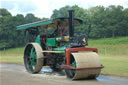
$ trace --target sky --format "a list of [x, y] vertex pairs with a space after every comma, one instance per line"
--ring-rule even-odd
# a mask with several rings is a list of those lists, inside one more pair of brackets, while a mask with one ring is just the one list
[[5, 8], [14, 16], [18, 14], [23, 14], [24, 16], [28, 13], [32, 13], [37, 17], [43, 18], [44, 17], [50, 18], [50, 17], [52, 14], [54, 9], [58, 9], [67, 5], [71, 6], [76, 5], [85, 9], [87, 9], [91, 7], [98, 6], [96, 5], [101, 5], [107, 7], [110, 5], [120, 5], [124, 7], [124, 8], [128, 8], [128, 0], [0, 0], [0, 8]]

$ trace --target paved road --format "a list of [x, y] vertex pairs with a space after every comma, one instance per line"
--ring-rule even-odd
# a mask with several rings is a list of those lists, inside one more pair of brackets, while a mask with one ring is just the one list
[[25, 70], [23, 65], [11, 64], [0, 64], [0, 85], [128, 85], [128, 78], [109, 76], [101, 75], [95, 80], [81, 80], [73, 81], [69, 79], [68, 80], [65, 75], [61, 76], [56, 73], [42, 73], [42, 72], [39, 74], [31, 74], [25, 71]]

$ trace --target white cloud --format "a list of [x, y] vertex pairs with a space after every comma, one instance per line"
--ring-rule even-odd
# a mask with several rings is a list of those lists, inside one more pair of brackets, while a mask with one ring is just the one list
[[[2, 3], [2, 5], [0, 5], [0, 7], [3, 7], [9, 10], [13, 15], [16, 15], [18, 12], [19, 14], [24, 14], [24, 15], [28, 13], [32, 13], [35, 14], [35, 16], [43, 18], [42, 17], [50, 17], [52, 13], [52, 12], [54, 9], [58, 9], [65, 6], [65, 5], [71, 5], [72, 6], [72, 5], [75, 5], [75, 4], [86, 9], [90, 7], [97, 6], [97, 5], [102, 5], [106, 7], [110, 5], [122, 5], [123, 7], [128, 8], [128, 0], [112, 0], [110, 1], [110, 0], [0, 0], [1, 3], [2, 1], [5, 2], [6, 1], [6, 3]], [[7, 6], [7, 5], [9, 5], [9, 4], [7, 4], [7, 2], [10, 3], [12, 2], [12, 3], [15, 3], [13, 4], [14, 5], [13, 7], [10, 7], [10, 9], [9, 9], [9, 6]], [[4, 7], [4, 4], [7, 4], [6, 7]]]

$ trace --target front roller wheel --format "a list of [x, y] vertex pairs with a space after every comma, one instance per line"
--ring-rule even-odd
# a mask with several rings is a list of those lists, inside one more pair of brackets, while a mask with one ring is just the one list
[[37, 43], [31, 43], [27, 44], [27, 46], [25, 47], [24, 56], [24, 64], [27, 71], [31, 73], [36, 73], [40, 72], [41, 69], [43, 65], [43, 55], [41, 51], [42, 51], [42, 50], [41, 46]]
[[[65, 69], [65, 70], [67, 77], [73, 80], [82, 79], [92, 79], [98, 77], [99, 73], [100, 75], [101, 69], [101, 68], [96, 69], [96, 68], [93, 67], [101, 67], [101, 63], [99, 59], [99, 56], [94, 52], [82, 53], [78, 52], [80, 53], [71, 53], [71, 55], [70, 62], [73, 67], [80, 68], [86, 68], [86, 69]], [[88, 69], [87, 68], [91, 68], [92, 66], [92, 69]]]
[[[73, 78], [76, 72], [76, 70], [74, 69], [65, 69], [66, 76], [71, 79]], [[76, 63], [75, 62], [74, 64], [75, 60], [72, 54], [69, 56], [71, 56], [70, 61], [72, 66], [76, 67]]]

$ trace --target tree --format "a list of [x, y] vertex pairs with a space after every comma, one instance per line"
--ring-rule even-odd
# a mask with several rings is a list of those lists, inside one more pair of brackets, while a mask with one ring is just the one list
[[7, 42], [9, 30], [8, 29], [8, 25], [9, 21], [12, 17], [11, 13], [9, 13], [6, 9], [2, 8], [2, 10], [0, 7], [0, 48], [3, 48], [9, 45], [9, 43]]
[[88, 8], [87, 22], [89, 24], [88, 31], [89, 29], [88, 34], [90, 37], [100, 38], [98, 37], [105, 37], [105, 31], [106, 31], [104, 26], [106, 26], [104, 24], [105, 12], [104, 13], [105, 9], [103, 6], [95, 6], [97, 7], [93, 7], [89, 9]]
[[105, 8], [104, 6], [98, 6], [92, 7], [88, 9], [87, 10], [79, 7], [80, 6], [74, 5], [74, 6], [70, 7], [72, 6], [67, 6], [63, 7], [58, 10], [55, 9], [53, 12], [52, 16], [50, 17], [54, 18], [60, 16], [58, 17], [63, 16], [68, 16], [68, 12], [67, 14], [68, 9], [72, 9], [71, 8], [75, 10], [75, 17], [79, 18], [83, 20], [84, 24], [80, 26], [75, 28], [75, 33], [83, 33], [88, 34], [89, 37], [96, 38], [109, 37], [124, 36], [128, 35], [127, 29], [128, 25], [127, 26], [128, 18], [128, 9], [124, 9], [122, 6], [118, 5], [119, 6], [111, 5]]
[[28, 13], [25, 17], [26, 23], [30, 23], [35, 22], [40, 20], [42, 20], [36, 17], [35, 16], [34, 14], [30, 13]]
[[106, 29], [109, 31], [110, 37], [113, 37], [118, 36], [122, 33], [120, 33], [122, 26], [121, 28], [121, 23], [123, 20], [123, 15], [122, 17], [123, 13], [123, 7], [121, 6], [117, 6], [117, 7], [113, 5], [109, 6], [106, 10], [106, 16], [105, 21], [106, 19], [105, 24], [107, 25]]
[[[86, 23], [86, 19], [87, 11], [85, 9], [81, 8], [80, 7], [76, 5], [72, 6], [73, 7], [66, 5], [68, 6], [63, 7], [58, 10], [55, 9], [53, 12], [53, 15], [52, 13], [51, 18], [62, 17], [68, 17], [68, 11], [69, 9], [73, 9], [75, 12], [75, 16], [73, 17], [83, 19], [83, 23]], [[75, 27], [75, 35], [81, 32], [82, 33], [87, 33], [87, 28], [83, 28], [87, 26], [88, 25], [84, 24], [82, 25], [81, 25], [77, 27]], [[84, 31], [81, 31], [82, 30]]]
[[67, 17], [68, 15], [67, 11], [70, 9], [71, 9], [71, 7], [67, 5], [68, 6], [63, 7], [58, 10], [57, 9], [53, 10], [53, 15], [52, 13], [51, 18], [62, 17]]
[[123, 31], [123, 36], [128, 36], [128, 8], [126, 8], [123, 12], [123, 18], [122, 27], [121, 31]]
[[[107, 7], [99, 6], [92, 7], [88, 9], [84, 9], [78, 6], [79, 5], [75, 5], [73, 6], [66, 6], [61, 8], [57, 10], [57, 9], [54, 10], [52, 16], [51, 14], [51, 18], [62, 17], [68, 17], [68, 12], [66, 12], [70, 9], [74, 9], [75, 11], [75, 18], [79, 18], [83, 20], [83, 26], [81, 23], [81, 25], [74, 28], [75, 30], [75, 35], [78, 34], [82, 33], [83, 34], [87, 34], [89, 37], [94, 38], [114, 37], [119, 36], [128, 36], [128, 8], [125, 8], [125, 9], [121, 6], [119, 6], [111, 5]], [[43, 18], [41, 19], [37, 17], [35, 17], [35, 15], [31, 13], [28, 13], [25, 17], [21, 14], [17, 14], [16, 16], [12, 16], [10, 12], [7, 12], [9, 11], [3, 8], [0, 8], [0, 49], [4, 48], [15, 47], [24, 45], [24, 31], [17, 31], [15, 27], [23, 24], [30, 23], [41, 20], [48, 20], [48, 18]]]

